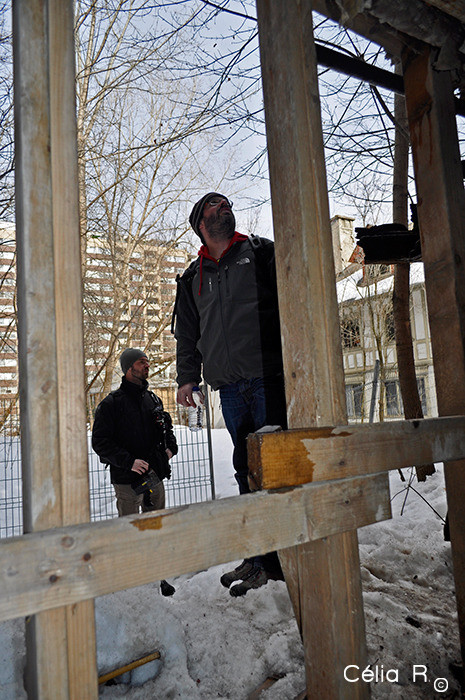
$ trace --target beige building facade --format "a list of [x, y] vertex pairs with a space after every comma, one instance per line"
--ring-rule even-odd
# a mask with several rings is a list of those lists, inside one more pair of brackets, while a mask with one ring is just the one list
[[[337, 277], [337, 286], [340, 316], [347, 409], [349, 421], [362, 422], [400, 419], [404, 417], [399, 383], [392, 306], [393, 278], [393, 265], [365, 265], [350, 261], [358, 257], [353, 229], [353, 218], [337, 216], [331, 220]], [[413, 263], [410, 269], [410, 316], [417, 381], [424, 417], [437, 416], [437, 407], [427, 306], [422, 263]]]

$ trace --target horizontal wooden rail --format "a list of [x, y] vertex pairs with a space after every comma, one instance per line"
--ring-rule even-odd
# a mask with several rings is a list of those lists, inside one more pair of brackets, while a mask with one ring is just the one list
[[270, 493], [262, 492], [143, 515], [53, 529], [4, 540], [0, 545], [0, 621], [31, 614], [177, 575], [198, 571], [218, 564], [300, 544], [390, 518], [390, 504], [385, 473], [298, 487], [290, 490]]
[[306, 483], [371, 473], [440, 461], [451, 461], [465, 458], [465, 416], [389, 422], [378, 424], [362, 424], [292, 430], [273, 433], [256, 433], [248, 437], [249, 464], [251, 472], [258, 486], [264, 489], [274, 489]]

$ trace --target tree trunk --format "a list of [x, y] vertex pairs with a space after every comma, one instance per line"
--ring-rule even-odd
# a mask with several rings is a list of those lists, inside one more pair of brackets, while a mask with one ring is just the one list
[[[409, 283], [410, 263], [396, 263], [394, 273], [393, 309], [398, 367], [400, 389], [404, 408], [404, 415], [406, 419], [423, 418], [423, 414], [416, 377], [410, 318], [410, 304]], [[407, 204], [408, 198], [408, 162], [409, 144], [405, 136], [408, 131], [406, 112], [405, 99], [403, 95], [395, 94], [395, 116], [396, 122], [393, 191], [393, 222], [408, 226]], [[435, 472], [434, 464], [416, 466], [417, 481], [425, 481], [427, 476]]]

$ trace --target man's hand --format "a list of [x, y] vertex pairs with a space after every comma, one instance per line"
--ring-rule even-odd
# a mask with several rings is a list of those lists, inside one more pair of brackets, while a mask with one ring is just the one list
[[[177, 396], [176, 401], [180, 404], [185, 407], [195, 407], [195, 403], [192, 394], [192, 388], [198, 385], [194, 382], [190, 382], [178, 388]], [[203, 404], [204, 401], [204, 396], [202, 392], [199, 393]]]
[[173, 454], [169, 448], [165, 448], [167, 449], [165, 450], [169, 460], [170, 459], [173, 457]]
[[135, 459], [135, 460], [131, 468], [131, 470], [139, 474], [143, 474], [144, 472], [148, 471], [149, 468], [149, 464], [145, 461], [141, 459]]

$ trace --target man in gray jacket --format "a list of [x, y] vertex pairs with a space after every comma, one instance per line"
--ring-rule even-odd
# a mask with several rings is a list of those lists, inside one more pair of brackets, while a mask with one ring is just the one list
[[[272, 241], [243, 235], [235, 231], [235, 219], [230, 201], [222, 194], [211, 192], [202, 197], [194, 206], [189, 221], [202, 242], [198, 257], [178, 280], [178, 291], [175, 311], [176, 319], [178, 402], [185, 407], [193, 406], [192, 388], [201, 382], [201, 373], [213, 389], [219, 389], [224, 419], [234, 445], [233, 463], [240, 493], [249, 493], [246, 437], [267, 424], [286, 426], [286, 415], [274, 251]], [[227, 587], [236, 581], [243, 582], [230, 588], [231, 595], [238, 596], [265, 584], [269, 578], [283, 578], [276, 552], [262, 557], [246, 560], [233, 571], [223, 575], [220, 582]]]

